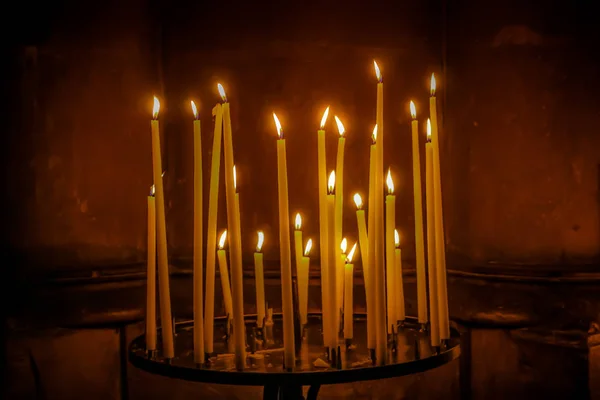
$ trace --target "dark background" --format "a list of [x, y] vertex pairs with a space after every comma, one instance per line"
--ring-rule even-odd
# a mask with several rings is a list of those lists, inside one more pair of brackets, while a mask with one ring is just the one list
[[[160, 96], [169, 247], [174, 315], [185, 319], [191, 310], [192, 168], [190, 98], [200, 105], [203, 133], [206, 208], [212, 134], [210, 110], [217, 101], [216, 82], [223, 82], [231, 102], [235, 158], [238, 169], [244, 253], [249, 281], [245, 292], [249, 313], [253, 308], [252, 256], [257, 228], [266, 233], [265, 254], [272, 278], [268, 301], [279, 303], [277, 228], [275, 131], [270, 114], [274, 110], [281, 117], [287, 137], [291, 211], [303, 211], [306, 235], [317, 239], [316, 130], [324, 107], [329, 104], [347, 125], [344, 232], [356, 239], [352, 193], [367, 190], [368, 147], [375, 113], [375, 80], [371, 60], [378, 59], [385, 78], [386, 163], [392, 166], [397, 188], [397, 224], [403, 236], [408, 312], [414, 314], [414, 232], [408, 100], [415, 99], [421, 123], [426, 119], [429, 77], [433, 71], [438, 77], [445, 215], [451, 317], [468, 331], [471, 368], [464, 372], [475, 397], [583, 390], [593, 369], [590, 323], [599, 320], [600, 170], [598, 35], [592, 1], [512, 1], [290, 2], [213, 2], [128, 0], [88, 3], [70, 1], [20, 4], [3, 14], [3, 142], [6, 188], [3, 224], [9, 262], [2, 267], [4, 292], [12, 294], [6, 308], [7, 361], [16, 393], [43, 387], [47, 397], [65, 397], [70, 384], [43, 385], [70, 376], [56, 365], [79, 365], [71, 352], [54, 350], [58, 329], [67, 349], [92, 347], [117, 363], [90, 370], [88, 385], [68, 393], [79, 398], [85, 387], [122, 387], [123, 375], [101, 378], [106, 370], [118, 370], [119, 339], [115, 332], [132, 331], [143, 314], [147, 193], [152, 180], [149, 121], [153, 94]], [[328, 136], [328, 170], [334, 168], [337, 133], [330, 117]], [[224, 196], [220, 197], [219, 230], [225, 227]], [[32, 362], [39, 369], [36, 383], [28, 385]], [[317, 286], [312, 306], [319, 306]]]

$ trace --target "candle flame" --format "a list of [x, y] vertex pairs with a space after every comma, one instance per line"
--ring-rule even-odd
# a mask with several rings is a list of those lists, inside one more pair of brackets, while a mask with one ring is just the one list
[[219, 243], [218, 244], [219, 249], [221, 250], [224, 248], [226, 239], [227, 237], [227, 230], [224, 230], [219, 239]]
[[155, 196], [155, 185], [153, 184], [150, 189], [150, 196]]
[[347, 250], [347, 239], [345, 238], [343, 238], [341, 242], [340, 247], [342, 253], [345, 254]]
[[356, 205], [357, 209], [362, 209], [363, 205], [362, 197], [361, 197], [359, 193], [355, 193], [353, 198]]
[[400, 244], [400, 236], [397, 229], [394, 230], [394, 235], [395, 247], [398, 248]]
[[427, 141], [431, 142], [431, 123], [429, 117], [427, 120]]
[[234, 191], [237, 191], [237, 180], [236, 167], [234, 164], [233, 169], [233, 179], [234, 187]]
[[376, 61], [375, 60], [373, 61], [376, 74], [378, 81], [379, 82], [381, 83], [382, 81], [382, 77], [380, 69]]
[[154, 95], [153, 113], [153, 119], [158, 119], [158, 116], [160, 108], [160, 103], [159, 99], [155, 96]]
[[351, 263], [354, 257], [355, 252], [357, 247], [357, 243], [355, 241], [355, 243], [351, 249], [350, 252], [347, 257], [346, 261], [347, 263]]
[[377, 123], [374, 127], [372, 135], [373, 144], [375, 144], [376, 143], [378, 127], [377, 128]]
[[165, 171], [164, 169], [161, 175], [161, 177], [164, 177], [166, 173], [166, 169]]
[[431, 96], [435, 96], [436, 88], [436, 80], [434, 74], [435, 73], [432, 73], [431, 78], [431, 87], [430, 85]]
[[261, 231], [257, 231], [257, 235], [258, 237], [257, 241], [256, 252], [261, 252], [264, 241], [264, 233]]
[[223, 87], [219, 82], [218, 85], [217, 85], [219, 93], [223, 101], [223, 102], [227, 102], [227, 97], [225, 91]]
[[300, 213], [297, 213], [295, 217], [295, 229], [297, 230], [301, 230], [302, 224], [302, 219]]
[[412, 119], [416, 119], [416, 108], [414, 103], [411, 99], [410, 104], [410, 111]]
[[322, 129], [323, 129], [326, 123], [328, 116], [330, 107], [328, 106], [324, 112], [324, 113], [321, 120], [320, 127]]
[[329, 177], [328, 182], [328, 190], [329, 194], [333, 194], [334, 193], [335, 185], [335, 171], [332, 171]]
[[195, 119], [198, 119], [198, 113], [196, 105], [194, 101], [192, 99], [191, 104], [191, 106], [194, 116]]
[[282, 127], [280, 122], [278, 118], [274, 112], [273, 115], [273, 116], [277, 131], [278, 135], [278, 136], [281, 140], [282, 136]]
[[308, 257], [312, 248], [312, 240], [313, 239], [309, 238], [306, 244], [305, 250], [304, 252], [304, 256]]
[[345, 130], [344, 126], [341, 121], [337, 116], [334, 116], [338, 129], [340, 137], [341, 136], [343, 136], [345, 132]]
[[390, 194], [390, 195], [394, 193], [394, 185], [393, 180], [391, 175], [391, 171], [392, 170], [388, 169], [388, 173], [387, 175], [386, 182], [388, 189], [388, 194]]

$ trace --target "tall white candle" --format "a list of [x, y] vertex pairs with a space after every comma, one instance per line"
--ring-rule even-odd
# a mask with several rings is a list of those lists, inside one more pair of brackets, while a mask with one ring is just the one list
[[[335, 239], [336, 243], [340, 243], [342, 239], [343, 223], [343, 205], [344, 193], [343, 189], [344, 179], [344, 175], [345, 129], [341, 120], [336, 116], [334, 116], [339, 133], [337, 153], [336, 164], [336, 194], [335, 217]], [[345, 255], [343, 256], [338, 252], [336, 267], [337, 290], [336, 305], [336, 318], [337, 316], [336, 326], [340, 326], [340, 316], [342, 312], [343, 296], [344, 274]]]

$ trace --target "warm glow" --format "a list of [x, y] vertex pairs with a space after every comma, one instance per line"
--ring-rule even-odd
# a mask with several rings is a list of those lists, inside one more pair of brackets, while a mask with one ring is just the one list
[[377, 123], [374, 127], [373, 131], [372, 136], [373, 143], [376, 143], [377, 137], [377, 132], [378, 130]]
[[323, 129], [326, 123], [328, 116], [330, 107], [328, 106], [325, 111], [322, 117], [320, 125], [320, 128]]
[[295, 228], [296, 230], [300, 230], [302, 226], [302, 219], [300, 214], [298, 212], [295, 217]]
[[196, 105], [194, 101], [192, 99], [191, 104], [191, 106], [194, 116], [195, 119], [198, 119], [198, 113]]
[[282, 136], [282, 127], [280, 122], [278, 118], [274, 112], [273, 115], [273, 116], [275, 124], [277, 129], [278, 136], [281, 140]]
[[160, 108], [160, 102], [156, 96], [154, 96], [153, 115], [153, 119], [157, 119]]
[[410, 104], [410, 109], [411, 117], [414, 119], [416, 119], [416, 108], [414, 103], [411, 99]]
[[345, 132], [345, 130], [344, 126], [341, 121], [336, 115], [335, 118], [334, 116], [338, 129], [340, 137], [341, 136], [343, 136]]
[[394, 233], [395, 246], [398, 248], [400, 244], [400, 236], [397, 229], [396, 230], [395, 228]]
[[361, 197], [359, 193], [355, 193], [354, 197], [354, 201], [358, 210], [362, 209], [363, 205], [362, 197]]
[[262, 231], [258, 231], [257, 233], [258, 239], [257, 241], [256, 252], [261, 252], [264, 241], [264, 234]]
[[434, 75], [432, 72], [431, 81], [431, 86], [430, 88], [431, 92], [431, 96], [435, 96], [436, 90], [436, 80]]
[[154, 196], [155, 194], [155, 185], [153, 184], [150, 189], [150, 196]]
[[308, 257], [312, 248], [312, 239], [309, 238], [306, 244], [305, 250], [304, 252], [304, 256], [307, 257]]
[[382, 76], [380, 70], [376, 61], [374, 59], [374, 66], [377, 78], [379, 82], [382, 82]]
[[227, 237], [227, 230], [224, 230], [219, 239], [219, 243], [218, 246], [221, 251], [224, 248], [226, 239]]
[[335, 171], [332, 171], [329, 177], [328, 182], [328, 190], [329, 194], [333, 194], [334, 193], [335, 185]]
[[388, 173], [387, 175], [386, 182], [388, 189], [388, 194], [390, 194], [390, 195], [394, 193], [394, 185], [393, 180], [391, 175], [391, 171], [392, 170], [388, 169]]
[[347, 239], [345, 238], [343, 238], [341, 242], [340, 247], [342, 253], [345, 254], [347, 250]]
[[233, 175], [234, 191], [238, 190], [237, 189], [237, 180], [236, 167], [234, 164], [233, 169]]
[[427, 140], [430, 141], [431, 141], [431, 124], [430, 119], [427, 119]]
[[218, 90], [221, 97], [224, 102], [227, 102], [227, 97], [225, 91], [223, 87], [219, 82], [218, 85]]
[[347, 263], [351, 263], [353, 259], [357, 247], [357, 243], [355, 243], [351, 249], [350, 252], [347, 257], [346, 261]]

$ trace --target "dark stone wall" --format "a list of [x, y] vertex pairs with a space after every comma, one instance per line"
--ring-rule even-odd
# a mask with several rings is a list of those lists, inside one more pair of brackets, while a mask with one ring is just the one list
[[600, 87], [598, 57], [595, 47], [599, 36], [593, 20], [592, 4], [588, 2], [522, 2], [509, 0], [500, 2], [459, 1], [448, 3], [448, 15], [446, 72], [448, 89], [446, 93], [444, 148], [445, 180], [448, 190], [445, 200], [448, 251], [459, 260], [482, 264], [502, 263], [535, 265], [562, 264], [566, 270], [578, 269], [573, 264], [597, 263], [600, 252], [600, 136], [595, 126], [598, 106], [597, 92]]

